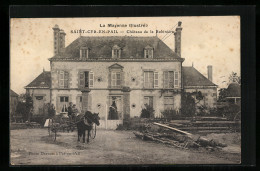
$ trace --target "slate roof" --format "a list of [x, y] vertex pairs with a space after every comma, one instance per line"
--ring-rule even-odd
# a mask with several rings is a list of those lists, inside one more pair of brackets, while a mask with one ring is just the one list
[[101, 58], [112, 58], [112, 50], [113, 46], [117, 45], [122, 49], [121, 54], [121, 59], [137, 59], [144, 58], [144, 48], [149, 46], [154, 48], [154, 52], [153, 57], [156, 58], [181, 58], [172, 50], [161, 40], [157, 37], [137, 37], [121, 36], [95, 37], [91, 37], [81, 36], [75, 40], [69, 45], [60, 53], [51, 58], [50, 60], [60, 58], [69, 58], [73, 59], [76, 58], [80, 59], [80, 48], [85, 47], [89, 48], [89, 59]]
[[241, 97], [241, 86], [237, 83], [232, 83], [228, 86], [227, 91], [228, 96], [226, 97]]
[[193, 67], [183, 67], [183, 85], [186, 86], [218, 86], [216, 85], [209, 80], [197, 70]]
[[19, 95], [12, 90], [10, 88], [10, 96], [14, 97], [18, 97]]
[[25, 87], [26, 88], [51, 88], [51, 72], [49, 71], [43, 71], [39, 76], [35, 78], [32, 82]]

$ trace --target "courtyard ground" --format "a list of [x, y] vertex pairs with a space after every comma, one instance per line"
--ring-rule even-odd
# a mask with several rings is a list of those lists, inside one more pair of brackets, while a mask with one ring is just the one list
[[89, 144], [77, 143], [77, 134], [75, 131], [70, 133], [64, 132], [58, 134], [56, 142], [53, 142], [51, 138], [48, 135], [47, 129], [19, 129], [10, 131], [10, 161], [12, 165], [78, 165], [107, 164], [115, 164], [119, 165], [124, 164], [231, 164], [240, 164], [240, 153], [237, 146], [232, 145], [225, 148], [232, 147], [231, 151], [227, 149], [222, 151], [194, 150], [185, 150], [168, 146], [166, 145], [147, 141], [143, 141], [135, 137], [132, 131], [97, 130], [97, 135], [95, 139], [91, 140]]

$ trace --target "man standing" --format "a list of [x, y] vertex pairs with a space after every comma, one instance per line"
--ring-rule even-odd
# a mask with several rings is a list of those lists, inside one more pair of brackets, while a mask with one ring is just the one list
[[69, 105], [68, 110], [68, 114], [69, 118], [72, 118], [72, 112], [73, 114], [72, 107], [72, 102], [70, 102]]

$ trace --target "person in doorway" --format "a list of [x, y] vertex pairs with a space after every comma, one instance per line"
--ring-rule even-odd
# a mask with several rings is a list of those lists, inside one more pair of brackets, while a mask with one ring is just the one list
[[111, 106], [109, 108], [109, 112], [108, 119], [113, 120], [117, 120], [118, 119], [118, 115], [117, 108], [115, 101], [113, 101]]

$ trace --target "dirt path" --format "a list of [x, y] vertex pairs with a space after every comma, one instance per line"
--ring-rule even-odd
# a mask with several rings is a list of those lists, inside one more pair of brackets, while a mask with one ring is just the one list
[[215, 153], [190, 151], [171, 147], [165, 145], [152, 142], [148, 142], [137, 139], [131, 131], [118, 131], [98, 130], [97, 137], [88, 144], [78, 143], [76, 132], [68, 133], [62, 133], [57, 137], [57, 141], [53, 143], [48, 135], [46, 129], [24, 129], [22, 130], [11, 130], [11, 163], [15, 165], [58, 165], [63, 164], [68, 165], [87, 164], [85, 165], [96, 164], [211, 164], [215, 163], [220, 164], [235, 163], [239, 162], [240, 157], [235, 155], [230, 158], [226, 158], [221, 155], [215, 155]]

